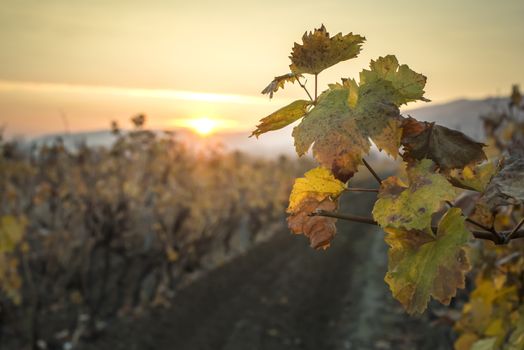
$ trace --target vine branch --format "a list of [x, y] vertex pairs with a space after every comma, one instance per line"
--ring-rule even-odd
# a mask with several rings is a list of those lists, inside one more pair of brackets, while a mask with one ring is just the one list
[[379, 191], [378, 189], [360, 188], [353, 187], [349, 187], [348, 189], [347, 187], [345, 191], [352, 192], [367, 192], [378, 193]]
[[[495, 227], [489, 227], [482, 224], [468, 217], [466, 217], [466, 221], [471, 224], [476, 226], [487, 232], [491, 233], [494, 237], [494, 239], [498, 242], [503, 242], [507, 243], [507, 239], [506, 236], [498, 232], [493, 228]], [[452, 208], [456, 208], [456, 206], [451, 202], [446, 200], [446, 204]]]
[[363, 163], [370, 172], [372, 174], [379, 184], [382, 184], [382, 180], [371, 166], [363, 157], [362, 159]]
[[[480, 231], [471, 231], [474, 237], [478, 239], [488, 240], [493, 242], [498, 245], [507, 244], [511, 240], [524, 237], [524, 230], [519, 230], [520, 226], [524, 223], [524, 218], [519, 225], [515, 227], [511, 232], [507, 233], [501, 232], [500, 235], [494, 236], [492, 232]], [[323, 210], [318, 210], [315, 212], [310, 214], [310, 216], [320, 216], [336, 218], [338, 219], [356, 222], [374, 225], [378, 226], [378, 224], [373, 218], [348, 214], [339, 213]], [[432, 230], [435, 231], [437, 230], [437, 226], [431, 226]]]
[[511, 232], [507, 235], [505, 235], [505, 239], [508, 241], [512, 239], [517, 233], [524, 223], [524, 216], [516, 225]]

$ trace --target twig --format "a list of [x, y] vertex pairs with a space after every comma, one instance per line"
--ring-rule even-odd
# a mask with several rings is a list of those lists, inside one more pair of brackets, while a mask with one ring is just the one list
[[363, 160], [362, 158], [363, 163], [370, 172], [378, 182], [380, 185], [382, 182], [382, 180], [381, 179], [368, 162], [363, 158]]
[[300, 86], [304, 89], [311, 101], [315, 102], [315, 100], [314, 100], [304, 84], [302, 83], [297, 75], [295, 75], [295, 77]]
[[350, 188], [346, 188], [346, 191], [353, 192], [369, 192], [378, 193], [379, 191], [378, 189], [374, 189], [362, 188], [348, 187]]
[[498, 268], [499, 267], [521, 256], [521, 253], [519, 252], [514, 252], [496, 261], [495, 264]]
[[348, 214], [343, 214], [319, 209], [319, 210], [316, 211], [310, 214], [310, 216], [322, 216], [335, 218], [344, 220], [357, 222], [369, 224], [374, 225], [378, 225], [378, 224], [374, 219], [367, 217], [359, 216]]
[[[373, 218], [333, 212], [322, 210], [318, 210], [315, 212], [310, 214], [310, 216], [322, 216], [335, 218], [350, 221], [369, 224], [376, 225], [378, 226], [378, 224]], [[509, 238], [504, 239], [503, 237], [509, 237], [509, 233], [506, 235], [503, 233], [500, 233], [504, 236], [494, 236], [492, 232], [478, 231], [471, 231], [474, 237], [478, 239], [488, 240], [493, 242], [498, 245], [507, 244], [511, 240], [524, 237], [524, 230], [517, 231]], [[432, 226], [432, 231], [437, 231], [437, 226]]]
[[[466, 216], [465, 220], [469, 223], [478, 227], [490, 233], [495, 236], [497, 241], [500, 242], [506, 241], [507, 244], [507, 239], [506, 237], [495, 230], [494, 227], [489, 227], [482, 224]], [[446, 204], [452, 208], [456, 208], [456, 206], [451, 202], [446, 200]]]
[[507, 241], [511, 240], [512, 238], [521, 227], [524, 223], [524, 216], [513, 229], [510, 233], [506, 236], [505, 237]]

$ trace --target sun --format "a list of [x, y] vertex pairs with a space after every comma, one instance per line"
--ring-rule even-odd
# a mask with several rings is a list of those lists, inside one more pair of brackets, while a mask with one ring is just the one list
[[190, 128], [197, 133], [203, 136], [206, 136], [212, 133], [216, 130], [218, 123], [218, 121], [212, 119], [206, 118], [197, 118], [199, 119], [195, 119], [188, 121], [188, 127]]
[[193, 131], [201, 136], [208, 136], [220, 130], [227, 129], [235, 126], [237, 124], [233, 121], [220, 119], [214, 119], [206, 117], [198, 117], [200, 118], [182, 119], [178, 119], [172, 122], [172, 125], [187, 128]]

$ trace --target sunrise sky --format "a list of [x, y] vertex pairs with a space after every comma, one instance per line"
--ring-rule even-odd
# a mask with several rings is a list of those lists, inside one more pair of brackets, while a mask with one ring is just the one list
[[124, 125], [131, 115], [141, 112], [148, 114], [151, 128], [166, 128], [182, 125], [192, 119], [203, 118], [222, 120], [221, 129], [248, 130], [262, 117], [303, 92], [296, 85], [285, 90], [270, 102], [259, 93], [274, 76], [288, 72], [290, 50], [294, 41], [299, 41], [304, 31], [325, 24], [331, 34], [352, 32], [364, 35], [367, 39], [360, 57], [329, 69], [320, 76], [321, 87], [341, 77], [353, 77], [374, 58], [391, 53], [415, 70], [428, 76], [427, 97], [438, 103], [461, 97], [477, 98], [507, 94], [512, 83], [524, 83], [524, 0], [363, 1], [341, 0], [306, 1], [284, 0], [248, 1], [244, 0], [206, 1], [150, 0], [146, 1], [93, 0], [89, 1], [53, 0], [2, 0], [0, 13], [0, 125], [5, 125], [8, 134], [32, 136], [52, 132], [106, 129], [111, 120], [118, 120]]

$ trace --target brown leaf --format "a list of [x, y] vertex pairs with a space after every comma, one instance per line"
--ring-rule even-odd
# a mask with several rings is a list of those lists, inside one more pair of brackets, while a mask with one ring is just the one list
[[298, 207], [291, 214], [288, 218], [288, 226], [293, 233], [298, 234], [303, 234], [309, 238], [311, 247], [318, 249], [327, 249], [334, 237], [336, 232], [336, 227], [335, 225], [336, 219], [328, 217], [318, 216], [310, 216], [310, 214], [318, 210], [335, 211], [337, 208], [337, 202], [327, 198], [321, 201], [313, 197], [308, 197], [302, 201]]
[[336, 178], [344, 182], [348, 181], [358, 170], [358, 166], [362, 164], [362, 156], [368, 153], [371, 145], [368, 139], [363, 137], [358, 133], [353, 120], [348, 120], [343, 122], [341, 127], [334, 130], [323, 138], [317, 140], [313, 146], [313, 153], [318, 162], [324, 166], [330, 167], [332, 172]]
[[404, 147], [403, 157], [406, 161], [419, 160], [426, 158], [431, 159], [438, 165], [440, 169], [447, 170], [457, 168], [461, 169], [468, 165], [478, 163], [487, 159], [483, 150], [484, 144], [476, 142], [462, 133], [433, 123], [424, 122], [420, 122], [413, 118], [404, 118], [402, 127], [403, 131], [401, 143]]
[[288, 82], [293, 83], [298, 80], [301, 76], [299, 73], [298, 75], [293, 73], [288, 73], [283, 75], [275, 77], [269, 85], [264, 88], [261, 93], [264, 94], [269, 94], [270, 99], [273, 97], [274, 93], [278, 91], [279, 89], [283, 89], [286, 82], [287, 83]]

